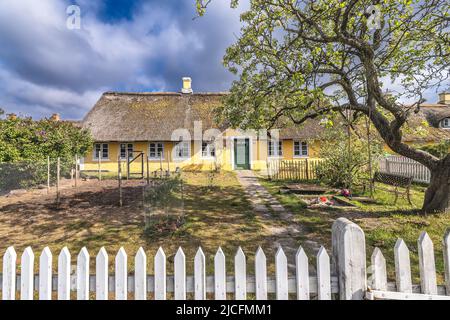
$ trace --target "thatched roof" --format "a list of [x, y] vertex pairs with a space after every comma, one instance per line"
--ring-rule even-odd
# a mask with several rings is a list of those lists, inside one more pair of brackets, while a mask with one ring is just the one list
[[434, 104], [426, 103], [421, 104], [419, 112], [411, 116], [408, 120], [408, 125], [417, 132], [410, 133], [406, 132], [403, 137], [403, 140], [409, 142], [426, 143], [439, 142], [443, 140], [450, 140], [450, 130], [441, 128], [438, 126], [443, 119], [450, 117], [450, 105], [442, 104]]
[[[194, 121], [202, 121], [202, 127], [203, 131], [213, 128], [223, 131], [228, 127], [215, 121], [215, 109], [221, 105], [223, 97], [228, 94], [224, 92], [212, 93], [201, 93], [185, 94], [173, 92], [145, 93], [129, 93], [105, 92], [93, 108], [85, 117], [81, 123], [82, 127], [90, 130], [95, 141], [118, 141], [122, 142], [145, 141], [172, 141], [172, 133], [177, 129], [185, 128], [194, 138]], [[439, 122], [443, 119], [450, 116], [450, 106], [443, 104], [422, 104], [420, 112], [408, 120], [409, 127], [418, 128], [424, 132], [420, 133], [404, 133], [404, 141], [415, 142], [434, 142], [450, 138], [450, 130], [439, 129]], [[320, 118], [308, 120], [300, 126], [280, 125], [280, 139], [296, 139], [303, 140], [320, 139], [325, 128], [320, 124]], [[180, 137], [174, 137], [176, 141]], [[425, 121], [429, 125], [424, 125]]]
[[[177, 129], [186, 128], [194, 138], [194, 121], [202, 121], [202, 127], [203, 131], [214, 128], [222, 131], [226, 129], [226, 125], [215, 122], [215, 109], [222, 104], [222, 99], [227, 93], [220, 92], [216, 93], [200, 93], [186, 94], [171, 92], [149, 93], [127, 93], [105, 92], [93, 108], [85, 117], [82, 122], [82, 127], [90, 130], [95, 141], [119, 141], [123, 142], [144, 141], [172, 141], [172, 132]], [[280, 129], [280, 139], [312, 139], [317, 137], [322, 128], [317, 121], [311, 120], [300, 126]]]

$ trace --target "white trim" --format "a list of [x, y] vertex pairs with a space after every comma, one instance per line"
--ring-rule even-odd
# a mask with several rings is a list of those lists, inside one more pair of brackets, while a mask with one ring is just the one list
[[[96, 155], [96, 145], [99, 144], [101, 145], [100, 153], [102, 154], [101, 158], [100, 156], [101, 161], [110, 161], [109, 157], [110, 153], [110, 147], [109, 143], [107, 143], [95, 142], [92, 154], [92, 161], [97, 161], [100, 159], [94, 155]], [[105, 144], [108, 146], [107, 149], [108, 153], [108, 157], [103, 157], [103, 147], [104, 143]]]
[[[148, 150], [148, 160], [151, 161], [156, 161], [165, 160], [165, 153], [166, 149], [165, 142], [161, 141], [148, 141], [147, 152]], [[159, 144], [160, 142], [163, 146], [162, 155], [162, 157], [151, 157], [150, 154], [150, 145], [153, 144]], [[158, 153], [157, 149], [156, 152], [157, 153]]]
[[[308, 141], [304, 141], [296, 139], [293, 139], [292, 148], [293, 146], [293, 158], [302, 159], [309, 158], [309, 146], [310, 148]], [[299, 142], [300, 144], [304, 142], [306, 143], [307, 149], [307, 154], [305, 155], [295, 155], [295, 142]], [[300, 153], [301, 151], [301, 144], [300, 146]]]
[[[173, 142], [172, 155], [173, 161], [183, 161], [188, 160], [192, 158], [191, 147], [192, 142], [191, 140], [187, 141], [188, 140], [184, 140], [182, 141], [177, 141]], [[177, 154], [178, 153], [174, 154], [176, 146], [179, 143], [187, 143], [188, 145], [188, 150], [189, 156], [187, 157], [178, 157]]]
[[[126, 145], [126, 152], [128, 149], [128, 145], [131, 144], [132, 146], [132, 156], [135, 151], [135, 147], [134, 143], [126, 142], [128, 143], [119, 142], [119, 146], [118, 151], [120, 158], [120, 160], [126, 161], [126, 156], [124, 157], [122, 157], [121, 152], [121, 145], [124, 144]], [[134, 157], [128, 157], [132, 159]]]
[[[216, 148], [215, 141], [206, 141], [206, 142], [202, 140], [201, 145], [200, 151], [201, 155], [201, 157], [199, 158], [206, 160], [213, 160], [217, 157], [215, 156], [211, 156], [211, 151], [209, 145], [212, 144], [214, 145], [214, 154], [216, 154]], [[210, 155], [204, 156], [203, 155], [203, 143], [206, 143], [207, 145], [207, 153]]]
[[[267, 139], [266, 148], [267, 146], [267, 158], [270, 159], [283, 159], [284, 157], [283, 147], [284, 145], [283, 140], [279, 139], [277, 140]], [[270, 155], [270, 150], [269, 143], [277, 143], [276, 150], [274, 147], [274, 152], [275, 150], [277, 154], [275, 155]], [[279, 152], [279, 144], [281, 144], [281, 155], [277, 152]]]
[[[441, 122], [441, 128], [446, 129], [450, 129], [450, 118], [447, 117], [447, 118], [442, 119]], [[444, 122], [447, 121], [447, 125], [444, 125]]]

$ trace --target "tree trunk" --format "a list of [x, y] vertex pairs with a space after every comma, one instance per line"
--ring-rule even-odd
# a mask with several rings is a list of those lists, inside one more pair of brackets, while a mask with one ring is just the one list
[[438, 164], [431, 171], [431, 175], [430, 184], [426, 191], [425, 196], [424, 203], [422, 209], [423, 213], [428, 213], [443, 212], [450, 213], [450, 155], [447, 155], [444, 159], [440, 160]]

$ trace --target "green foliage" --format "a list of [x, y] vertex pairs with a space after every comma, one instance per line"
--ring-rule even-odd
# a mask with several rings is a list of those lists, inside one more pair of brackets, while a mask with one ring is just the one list
[[439, 158], [443, 158], [449, 154], [450, 148], [450, 140], [446, 140], [437, 144], [434, 144], [421, 147], [420, 149], [425, 151]]
[[[350, 187], [354, 189], [355, 186], [361, 186], [366, 183], [369, 178], [369, 173], [368, 168], [369, 164], [368, 143], [366, 139], [359, 137], [352, 131], [350, 149], [348, 143], [348, 134], [342, 129], [334, 128], [327, 132], [326, 136], [321, 146], [319, 156], [324, 159], [318, 168], [316, 173], [319, 180], [331, 186], [340, 188], [345, 187]], [[372, 165], [374, 166], [382, 152], [382, 143], [377, 140], [371, 140], [370, 144], [371, 148]]]
[[52, 160], [51, 167], [52, 178], [56, 177], [56, 158], [61, 157], [61, 176], [66, 176], [70, 174], [70, 169], [74, 164], [74, 158], [76, 154], [81, 157], [86, 155], [90, 148], [92, 148], [93, 141], [89, 132], [74, 125], [73, 123], [64, 121], [55, 121], [48, 119], [34, 121], [30, 118], [11, 118], [0, 120], [0, 190], [9, 190], [19, 188], [26, 188], [46, 183], [47, 179], [47, 156]]

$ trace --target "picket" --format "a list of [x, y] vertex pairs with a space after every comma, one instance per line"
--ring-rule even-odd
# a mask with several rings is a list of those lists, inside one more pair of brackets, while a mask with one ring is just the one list
[[239, 247], [235, 256], [234, 262], [235, 272], [235, 300], [245, 300], [247, 297], [247, 290], [246, 286], [247, 282], [246, 267], [246, 258], [244, 253], [241, 247]]
[[70, 300], [70, 286], [71, 264], [71, 256], [69, 251], [67, 247], [64, 247], [60, 252], [58, 259], [58, 300]]
[[83, 247], [78, 255], [77, 260], [77, 300], [89, 300], [89, 263], [90, 259], [89, 254], [86, 248], [87, 247]]
[[144, 250], [141, 246], [137, 252], [135, 256], [135, 277], [134, 286], [135, 300], [146, 300], [147, 298], [147, 258]]
[[331, 300], [331, 290], [330, 267], [330, 259], [326, 249], [322, 246], [319, 250], [317, 257], [317, 276], [318, 298], [320, 300]]
[[166, 256], [162, 248], [160, 247], [157, 252], [155, 256], [154, 262], [155, 278], [155, 300], [166, 300]]
[[371, 257], [372, 271], [373, 272], [372, 277], [372, 288], [376, 290], [387, 291], [387, 279], [386, 262], [384, 257], [380, 249], [376, 247], [373, 252]]
[[299, 247], [298, 251], [297, 251], [295, 259], [296, 263], [296, 276], [297, 300], [310, 300], [309, 285], [309, 277], [308, 258], [303, 248]]
[[2, 292], [2, 300], [15, 300], [15, 295], [16, 287], [15, 289], [16, 281], [16, 263], [17, 255], [13, 247], [9, 246], [7, 249], [3, 257], [3, 269]]
[[[105, 248], [101, 248], [96, 257], [95, 275], [89, 275], [89, 255], [87, 248], [83, 247], [77, 257], [76, 277], [71, 274], [71, 258], [69, 250], [64, 246], [59, 255], [57, 279], [52, 277], [52, 253], [46, 246], [39, 257], [39, 274], [36, 278], [33, 273], [34, 253], [28, 246], [21, 255], [20, 286], [20, 300], [33, 300], [35, 286], [38, 291], [40, 300], [51, 300], [53, 291], [57, 291], [57, 300], [68, 300], [71, 296], [71, 290], [77, 289], [77, 299], [89, 300], [91, 292], [96, 290], [96, 300], [107, 300], [110, 292], [115, 291], [115, 299], [124, 300], [128, 298], [128, 291], [133, 292], [136, 300], [147, 300], [147, 292], [154, 292], [155, 300], [167, 299], [167, 292], [173, 292], [175, 300], [185, 300], [188, 292], [193, 292], [195, 299], [206, 299], [206, 293], [214, 293], [214, 298], [218, 300], [225, 299], [233, 293], [235, 299], [246, 299], [248, 293], [255, 293], [256, 300], [265, 300], [275, 294], [276, 299], [286, 299], [295, 294], [299, 300], [308, 300], [311, 294], [321, 300], [329, 300], [337, 294], [344, 299], [360, 299], [364, 297], [371, 299], [450, 299], [445, 293], [449, 293], [449, 264], [450, 230], [443, 238], [446, 290], [442, 285], [437, 286], [433, 244], [427, 233], [423, 231], [418, 240], [418, 245], [421, 285], [412, 285], [411, 276], [410, 253], [406, 244], [401, 238], [397, 240], [394, 250], [396, 283], [387, 283], [386, 261], [381, 251], [376, 247], [371, 257], [372, 277], [370, 289], [366, 290], [366, 272], [361, 269], [365, 264], [365, 240], [363, 231], [356, 225], [345, 219], [339, 219], [333, 224], [332, 233], [333, 261], [333, 275], [331, 271], [330, 258], [325, 248], [321, 247], [316, 257], [316, 275], [309, 276], [308, 258], [303, 248], [299, 247], [295, 255], [295, 277], [290, 277], [288, 271], [288, 258], [280, 246], [275, 254], [275, 274], [268, 276], [266, 254], [259, 246], [254, 257], [255, 269], [254, 275], [247, 275], [246, 256], [240, 247], [234, 257], [234, 276], [226, 276], [226, 256], [220, 247], [214, 257], [214, 276], [206, 275], [206, 258], [201, 248], [198, 249], [194, 259], [194, 276], [186, 276], [186, 256], [180, 247], [174, 258], [174, 277], [167, 276], [166, 263], [167, 259], [163, 248], [159, 248], [154, 259], [154, 275], [147, 275], [147, 259], [143, 248], [139, 248], [134, 259], [134, 276], [127, 274], [127, 255], [124, 248], [120, 248], [115, 258], [115, 277], [108, 277], [108, 255]], [[3, 255], [2, 299], [16, 299], [16, 254], [13, 247], [9, 247]], [[90, 279], [95, 280], [95, 286], [90, 286]], [[339, 271], [344, 277], [339, 276]]]
[[288, 281], [287, 262], [287, 258], [281, 246], [277, 250], [275, 257], [275, 262], [276, 284], [276, 296], [277, 300], [288, 300]]
[[226, 300], [226, 275], [225, 256], [221, 248], [219, 247], [217, 252], [214, 258], [214, 276], [215, 296], [215, 300]]
[[419, 265], [420, 271], [421, 285], [422, 293], [427, 294], [437, 294], [437, 289], [436, 272], [434, 254], [434, 249], [433, 244], [430, 238], [426, 232], [422, 232], [418, 240]]
[[395, 245], [394, 250], [395, 267], [396, 275], [396, 279], [397, 291], [407, 293], [412, 293], [411, 267], [410, 266], [410, 255], [409, 250], [405, 243], [402, 239], [398, 239]]
[[258, 247], [255, 258], [255, 277], [256, 285], [255, 289], [256, 293], [256, 300], [267, 300], [267, 276], [266, 257], [261, 247]]
[[450, 295], [450, 229], [448, 229], [445, 234], [443, 240], [443, 249], [444, 265], [445, 279], [446, 291], [447, 295]]
[[24, 251], [21, 257], [21, 293], [20, 300], [33, 300], [34, 290], [34, 254], [31, 247], [27, 247]]
[[115, 300], [127, 300], [127, 255], [123, 247], [121, 247], [118, 252], [115, 258]]
[[49, 247], [45, 247], [42, 252], [40, 256], [39, 267], [39, 300], [51, 300], [52, 296], [52, 255]]
[[206, 276], [205, 271], [205, 256], [201, 248], [199, 248], [195, 256], [194, 261], [194, 286], [195, 290], [194, 297], [195, 295], [195, 300], [205, 300], [206, 298]]
[[108, 259], [108, 255], [106, 250], [103, 246], [99, 251], [96, 257], [96, 300], [108, 300], [108, 263], [109, 265]]
[[175, 300], [186, 300], [186, 260], [185, 255], [181, 247], [179, 247], [174, 259], [174, 296]]

